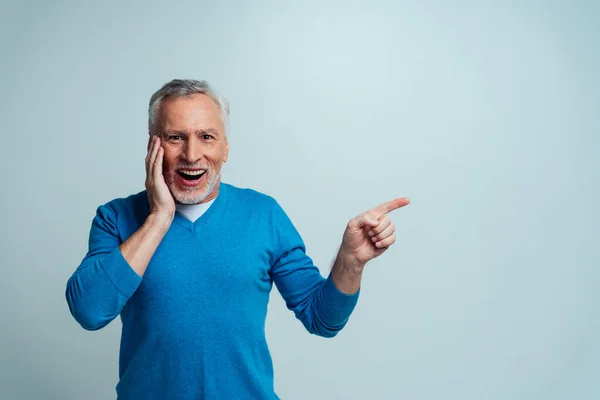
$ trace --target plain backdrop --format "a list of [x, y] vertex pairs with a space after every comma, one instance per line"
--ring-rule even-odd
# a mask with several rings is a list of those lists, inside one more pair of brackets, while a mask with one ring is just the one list
[[90, 224], [99, 205], [144, 189], [148, 99], [162, 84], [174, 78], [206, 79], [231, 102], [230, 160], [223, 169], [223, 181], [273, 195], [290, 215], [323, 275], [329, 271], [348, 219], [394, 197], [410, 197], [412, 204], [391, 214], [399, 240], [386, 254], [367, 265], [360, 301], [346, 328], [332, 340], [309, 335], [273, 289], [269, 306], [267, 337], [274, 360], [276, 392], [284, 399], [405, 399], [510, 400], [600, 399], [600, 273], [599, 269], [600, 87], [600, 4], [596, 1], [216, 1], [212, 2], [16, 1], [2, 2], [0, 18], [1, 236], [0, 271], [0, 399], [114, 399], [118, 375], [119, 319], [97, 332], [84, 331], [70, 315], [64, 295], [66, 282], [85, 255]]

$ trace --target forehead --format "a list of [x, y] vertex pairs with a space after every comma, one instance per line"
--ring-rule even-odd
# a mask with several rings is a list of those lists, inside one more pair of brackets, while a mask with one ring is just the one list
[[222, 131], [223, 127], [220, 110], [216, 103], [209, 97], [203, 94], [198, 93], [190, 95], [168, 98], [162, 102], [160, 109], [160, 121], [163, 129], [193, 130], [211, 128]]

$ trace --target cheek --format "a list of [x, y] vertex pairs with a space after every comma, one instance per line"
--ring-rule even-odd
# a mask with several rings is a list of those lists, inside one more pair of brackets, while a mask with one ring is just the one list
[[226, 149], [218, 148], [220, 149], [215, 149], [212, 153], [211, 151], [210, 157], [208, 154], [207, 157], [212, 165], [218, 165], [226, 161], [227, 157], [227, 153]]
[[176, 163], [177, 158], [178, 156], [177, 152], [176, 152], [171, 149], [165, 149], [163, 156], [163, 171], [167, 171], [173, 167]]

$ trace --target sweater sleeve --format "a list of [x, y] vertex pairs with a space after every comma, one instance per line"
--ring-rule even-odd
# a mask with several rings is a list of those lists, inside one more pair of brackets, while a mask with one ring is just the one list
[[291, 221], [276, 200], [272, 212], [272, 227], [276, 249], [270, 271], [273, 280], [285, 301], [287, 306], [303, 324], [310, 333], [325, 337], [333, 337], [345, 326], [358, 300], [359, 292], [349, 295], [342, 292], [337, 288], [330, 274], [327, 279], [322, 276], [310, 257], [306, 253], [305, 244]]
[[105, 326], [118, 316], [128, 300], [133, 294], [143, 279], [132, 269], [124, 258], [118, 247], [120, 243], [115, 214], [106, 204], [98, 208], [91, 227], [89, 238], [89, 250], [81, 263], [67, 282], [65, 295], [71, 313], [77, 322], [86, 330], [97, 330]]

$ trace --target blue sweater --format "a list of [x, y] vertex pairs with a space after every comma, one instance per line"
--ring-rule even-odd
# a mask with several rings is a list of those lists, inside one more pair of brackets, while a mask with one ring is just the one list
[[112, 201], [99, 207], [91, 228], [88, 253], [67, 283], [66, 298], [72, 315], [82, 327], [88, 330], [100, 330], [120, 314], [122, 326], [119, 366], [119, 381], [116, 386], [117, 397], [122, 400], [133, 399], [279, 399], [274, 391], [273, 367], [265, 336], [265, 323], [270, 292], [274, 282], [287, 305], [310, 333], [330, 338], [343, 328], [356, 304], [359, 294], [347, 295], [337, 289], [330, 276], [326, 280], [306, 254], [303, 240], [284, 211], [273, 198], [255, 191], [221, 183], [219, 194], [210, 208], [194, 223], [177, 213], [169, 230], [158, 247], [142, 278], [129, 266], [118, 247], [143, 224], [149, 213], [146, 191]]

